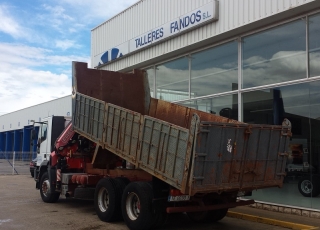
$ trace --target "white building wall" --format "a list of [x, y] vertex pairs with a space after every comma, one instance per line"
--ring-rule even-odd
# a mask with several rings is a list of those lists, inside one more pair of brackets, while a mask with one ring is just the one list
[[33, 124], [29, 121], [32, 120], [38, 121], [42, 118], [54, 115], [59, 116], [71, 116], [72, 108], [72, 101], [71, 96], [67, 96], [60, 98], [44, 103], [33, 106], [0, 116], [0, 132], [3, 132], [13, 130], [21, 129], [26, 126]]
[[[255, 24], [259, 28], [259, 22], [272, 16], [276, 20], [275, 15], [286, 14], [290, 15], [300, 13], [296, 9], [309, 4], [311, 9], [320, 2], [316, 0], [219, 0], [219, 20], [194, 29], [188, 32], [169, 39], [165, 41], [160, 41], [154, 45], [114, 61], [99, 68], [116, 71], [122, 70], [175, 51], [200, 42], [237, 29], [246, 25]], [[94, 63], [94, 57], [100, 55], [106, 51], [161, 25], [212, 1], [212, 0], [142, 0], [92, 30], [92, 38], [91, 55], [92, 63]]]

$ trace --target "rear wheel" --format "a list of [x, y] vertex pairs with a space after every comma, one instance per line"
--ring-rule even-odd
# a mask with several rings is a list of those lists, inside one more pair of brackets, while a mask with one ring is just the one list
[[100, 219], [100, 220], [108, 222], [116, 221], [121, 219], [121, 190], [119, 186], [115, 180], [111, 178], [102, 178], [98, 183], [95, 190], [94, 199], [94, 206], [97, 214]]
[[208, 220], [211, 222], [215, 222], [219, 221], [225, 217], [228, 211], [227, 207], [226, 209], [222, 209], [209, 211], [208, 216]]
[[50, 183], [49, 179], [48, 174], [46, 171], [42, 176], [40, 182], [40, 194], [43, 201], [47, 203], [53, 203], [57, 201], [59, 199], [60, 193], [56, 192], [53, 192], [52, 194], [50, 187]]
[[144, 230], [152, 228], [156, 220], [155, 215], [153, 211], [152, 204], [152, 196], [153, 198], [152, 187], [146, 182], [133, 182], [128, 185], [124, 191], [122, 199], [122, 212], [124, 220], [128, 227], [132, 230]]
[[155, 219], [153, 224], [152, 227], [155, 228], [163, 226], [166, 222], [168, 218], [168, 215], [165, 210], [156, 210], [155, 215]]
[[[228, 208], [223, 208], [225, 209], [220, 209], [207, 211], [199, 212], [188, 212], [187, 214], [191, 220], [195, 221], [196, 222], [216, 222], [224, 218], [226, 215], [228, 211]], [[227, 201], [221, 200], [214, 200], [210, 202], [210, 205], [218, 204], [222, 204], [226, 202]]]
[[118, 178], [114, 178], [115, 182], [117, 183], [121, 190], [120, 193], [121, 191], [121, 197], [122, 199], [122, 194], [125, 188], [130, 182], [131, 181], [127, 178], [125, 177], [116, 177]]
[[208, 211], [205, 211], [201, 212], [187, 212], [188, 217], [193, 221], [196, 222], [203, 222], [208, 220]]

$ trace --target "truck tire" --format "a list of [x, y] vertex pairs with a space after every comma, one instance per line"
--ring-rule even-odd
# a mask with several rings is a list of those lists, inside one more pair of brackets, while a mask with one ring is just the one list
[[47, 203], [54, 203], [59, 199], [60, 193], [57, 192], [51, 193], [50, 188], [50, 183], [49, 179], [48, 174], [46, 171], [42, 176], [40, 182], [40, 194], [43, 201]]
[[116, 221], [121, 219], [121, 189], [114, 179], [110, 178], [102, 178], [98, 183], [95, 190], [94, 199], [94, 205], [96, 212], [101, 221], [109, 222]]
[[204, 222], [208, 220], [208, 211], [205, 211], [201, 212], [187, 212], [188, 217], [193, 221], [196, 222]]
[[155, 218], [154, 222], [152, 226], [152, 228], [156, 228], [161, 227], [167, 222], [168, 216], [168, 215], [165, 210], [162, 210], [157, 213], [155, 213]]
[[122, 194], [125, 188], [130, 182], [130, 180], [128, 178], [124, 177], [116, 177], [118, 178], [114, 178], [115, 182], [119, 184], [118, 185], [122, 188], [123, 188], [121, 194], [121, 198], [122, 196]]
[[122, 210], [123, 218], [126, 224], [130, 230], [146, 230], [152, 228], [155, 222], [155, 215], [153, 211], [152, 204], [152, 199], [153, 195], [152, 188], [147, 182], [132, 182], [125, 188], [122, 199]]
[[[228, 208], [224, 208], [226, 209], [220, 209], [207, 211], [199, 212], [188, 212], [187, 214], [191, 220], [192, 220], [196, 222], [216, 222], [224, 218], [226, 215], [228, 211]], [[210, 203], [211, 204], [222, 204], [226, 202], [222, 200], [215, 200]]]
[[208, 221], [212, 222], [216, 222], [219, 221], [225, 217], [228, 211], [227, 207], [226, 209], [222, 209], [209, 211], [208, 216]]
[[315, 176], [304, 176], [299, 180], [298, 185], [299, 192], [304, 196], [307, 197], [315, 197], [319, 195], [320, 193], [320, 186], [319, 182], [316, 181], [320, 179]]

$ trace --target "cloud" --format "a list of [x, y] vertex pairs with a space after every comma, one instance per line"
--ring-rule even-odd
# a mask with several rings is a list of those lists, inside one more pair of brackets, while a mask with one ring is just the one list
[[115, 1], [105, 0], [98, 1], [80, 0], [76, 3], [72, 0], [58, 0], [53, 3], [48, 2], [37, 7], [37, 11], [34, 17], [30, 19], [34, 24], [41, 25], [45, 31], [50, 28], [59, 33], [59, 35], [65, 38], [71, 34], [79, 34], [80, 31], [85, 31], [90, 35], [90, 30], [99, 24], [107, 20], [131, 5], [138, 0], [119, 0]]
[[67, 75], [63, 74], [55, 74], [49, 71], [38, 71], [30, 69], [25, 67], [11, 66], [7, 66], [0, 69], [0, 92], [2, 92], [0, 96], [0, 103], [3, 108], [1, 112], [6, 112], [6, 113], [14, 111], [51, 100], [71, 94], [71, 79]]
[[56, 18], [62, 19], [63, 20], [74, 21], [74, 20], [71, 16], [64, 13], [65, 11], [65, 9], [61, 6], [52, 6], [45, 4], [44, 3], [43, 8], [48, 11]]
[[320, 60], [320, 51], [316, 51], [318, 52], [314, 52], [310, 53], [309, 60], [310, 69], [310, 73], [311, 77], [318, 76], [320, 76], [320, 64], [319, 66]]
[[1, 113], [14, 111], [61, 97], [71, 94], [71, 61], [82, 61], [86, 62], [91, 59], [89, 56], [63, 55], [57, 55], [51, 50], [19, 44], [0, 43], [0, 61], [1, 65], [0, 72], [0, 103], [3, 109], [1, 109]]
[[[260, 56], [254, 56], [244, 60], [243, 81], [245, 88], [265, 85], [300, 79], [306, 78], [306, 64], [305, 59], [306, 55], [305, 51], [300, 51], [280, 51], [274, 54], [270, 59], [266, 59]], [[191, 97], [202, 96], [218, 93], [228, 92], [238, 88], [238, 74], [237, 65], [228, 63], [224, 63], [223, 68], [211, 67], [198, 70], [192, 70], [191, 83]], [[188, 96], [188, 89], [189, 85], [188, 78], [188, 71], [169, 68], [163, 65], [157, 67], [157, 88], [167, 90], [160, 92], [158, 89], [158, 97], [161, 92], [167, 100], [180, 100], [180, 95]], [[320, 57], [320, 52], [310, 53], [310, 70], [313, 75], [311, 76], [319, 76], [320, 72], [320, 67], [319, 63]], [[301, 91], [302, 95], [305, 92]], [[294, 92], [297, 94], [298, 90]]]
[[0, 61], [3, 65], [7, 64], [12, 65], [31, 66], [56, 65], [66, 65], [71, 66], [71, 61], [82, 61], [87, 62], [90, 58], [89, 56], [79, 55], [58, 55], [52, 50], [20, 44], [14, 43], [0, 43]]
[[54, 29], [62, 34], [66, 34], [66, 30], [65, 28], [70, 24], [74, 23], [75, 22], [74, 15], [73, 17], [74, 11], [68, 11], [63, 7], [65, 6], [57, 5], [52, 6], [45, 4], [43, 4], [41, 10], [42, 8], [42, 11], [38, 13], [37, 18], [41, 20], [43, 26], [48, 25], [50, 26], [48, 27], [53, 27]]
[[20, 38], [24, 36], [24, 34], [23, 29], [15, 19], [10, 15], [8, 7], [4, 5], [0, 5], [0, 31], [9, 35], [13, 37], [14, 38]]
[[[93, 22], [98, 22], [102, 23], [115, 15], [125, 9], [139, 1], [137, 0], [104, 0], [98, 1], [82, 0], [78, 0], [76, 5], [73, 0], [57, 0], [58, 4], [64, 5], [65, 7], [74, 11], [80, 21]], [[98, 25], [93, 25], [96, 26]]]
[[0, 114], [13, 111], [71, 94], [71, 61], [78, 61], [87, 62], [90, 68], [90, 29], [113, 16], [137, 1], [135, 0], [123, 0], [111, 1], [107, 0], [99, 1], [80, 0], [76, 3], [72, 0], [58, 0], [53, 3], [47, 1], [43, 5], [43, 1], [35, 0], [34, 5], [23, 1], [21, 2], [9, 1], [6, 0], [0, 3], [0, 35], [9, 35], [0, 37], [4, 39], [0, 43], [0, 103], [2, 107]]
[[304, 78], [306, 77], [306, 63], [305, 59], [306, 53], [303, 51], [298, 50], [296, 51], [280, 51], [276, 53], [269, 59], [265, 59], [261, 57], [252, 57], [245, 60], [244, 61], [247, 65], [244, 66], [243, 73], [243, 83], [245, 88], [251, 87], [271, 84]]
[[65, 40], [56, 40], [55, 44], [57, 48], [59, 48], [63, 50], [64, 51], [70, 48], [79, 48], [82, 46], [78, 44], [77, 45], [76, 41], [67, 39]]

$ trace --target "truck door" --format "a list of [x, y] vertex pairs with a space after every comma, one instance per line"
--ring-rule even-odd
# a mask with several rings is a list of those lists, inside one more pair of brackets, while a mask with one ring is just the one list
[[39, 130], [37, 145], [37, 166], [40, 166], [43, 161], [48, 160], [49, 160], [50, 152], [51, 146], [50, 148], [51, 139], [51, 135], [47, 135], [51, 133], [50, 131], [51, 127], [51, 118], [40, 123]]

